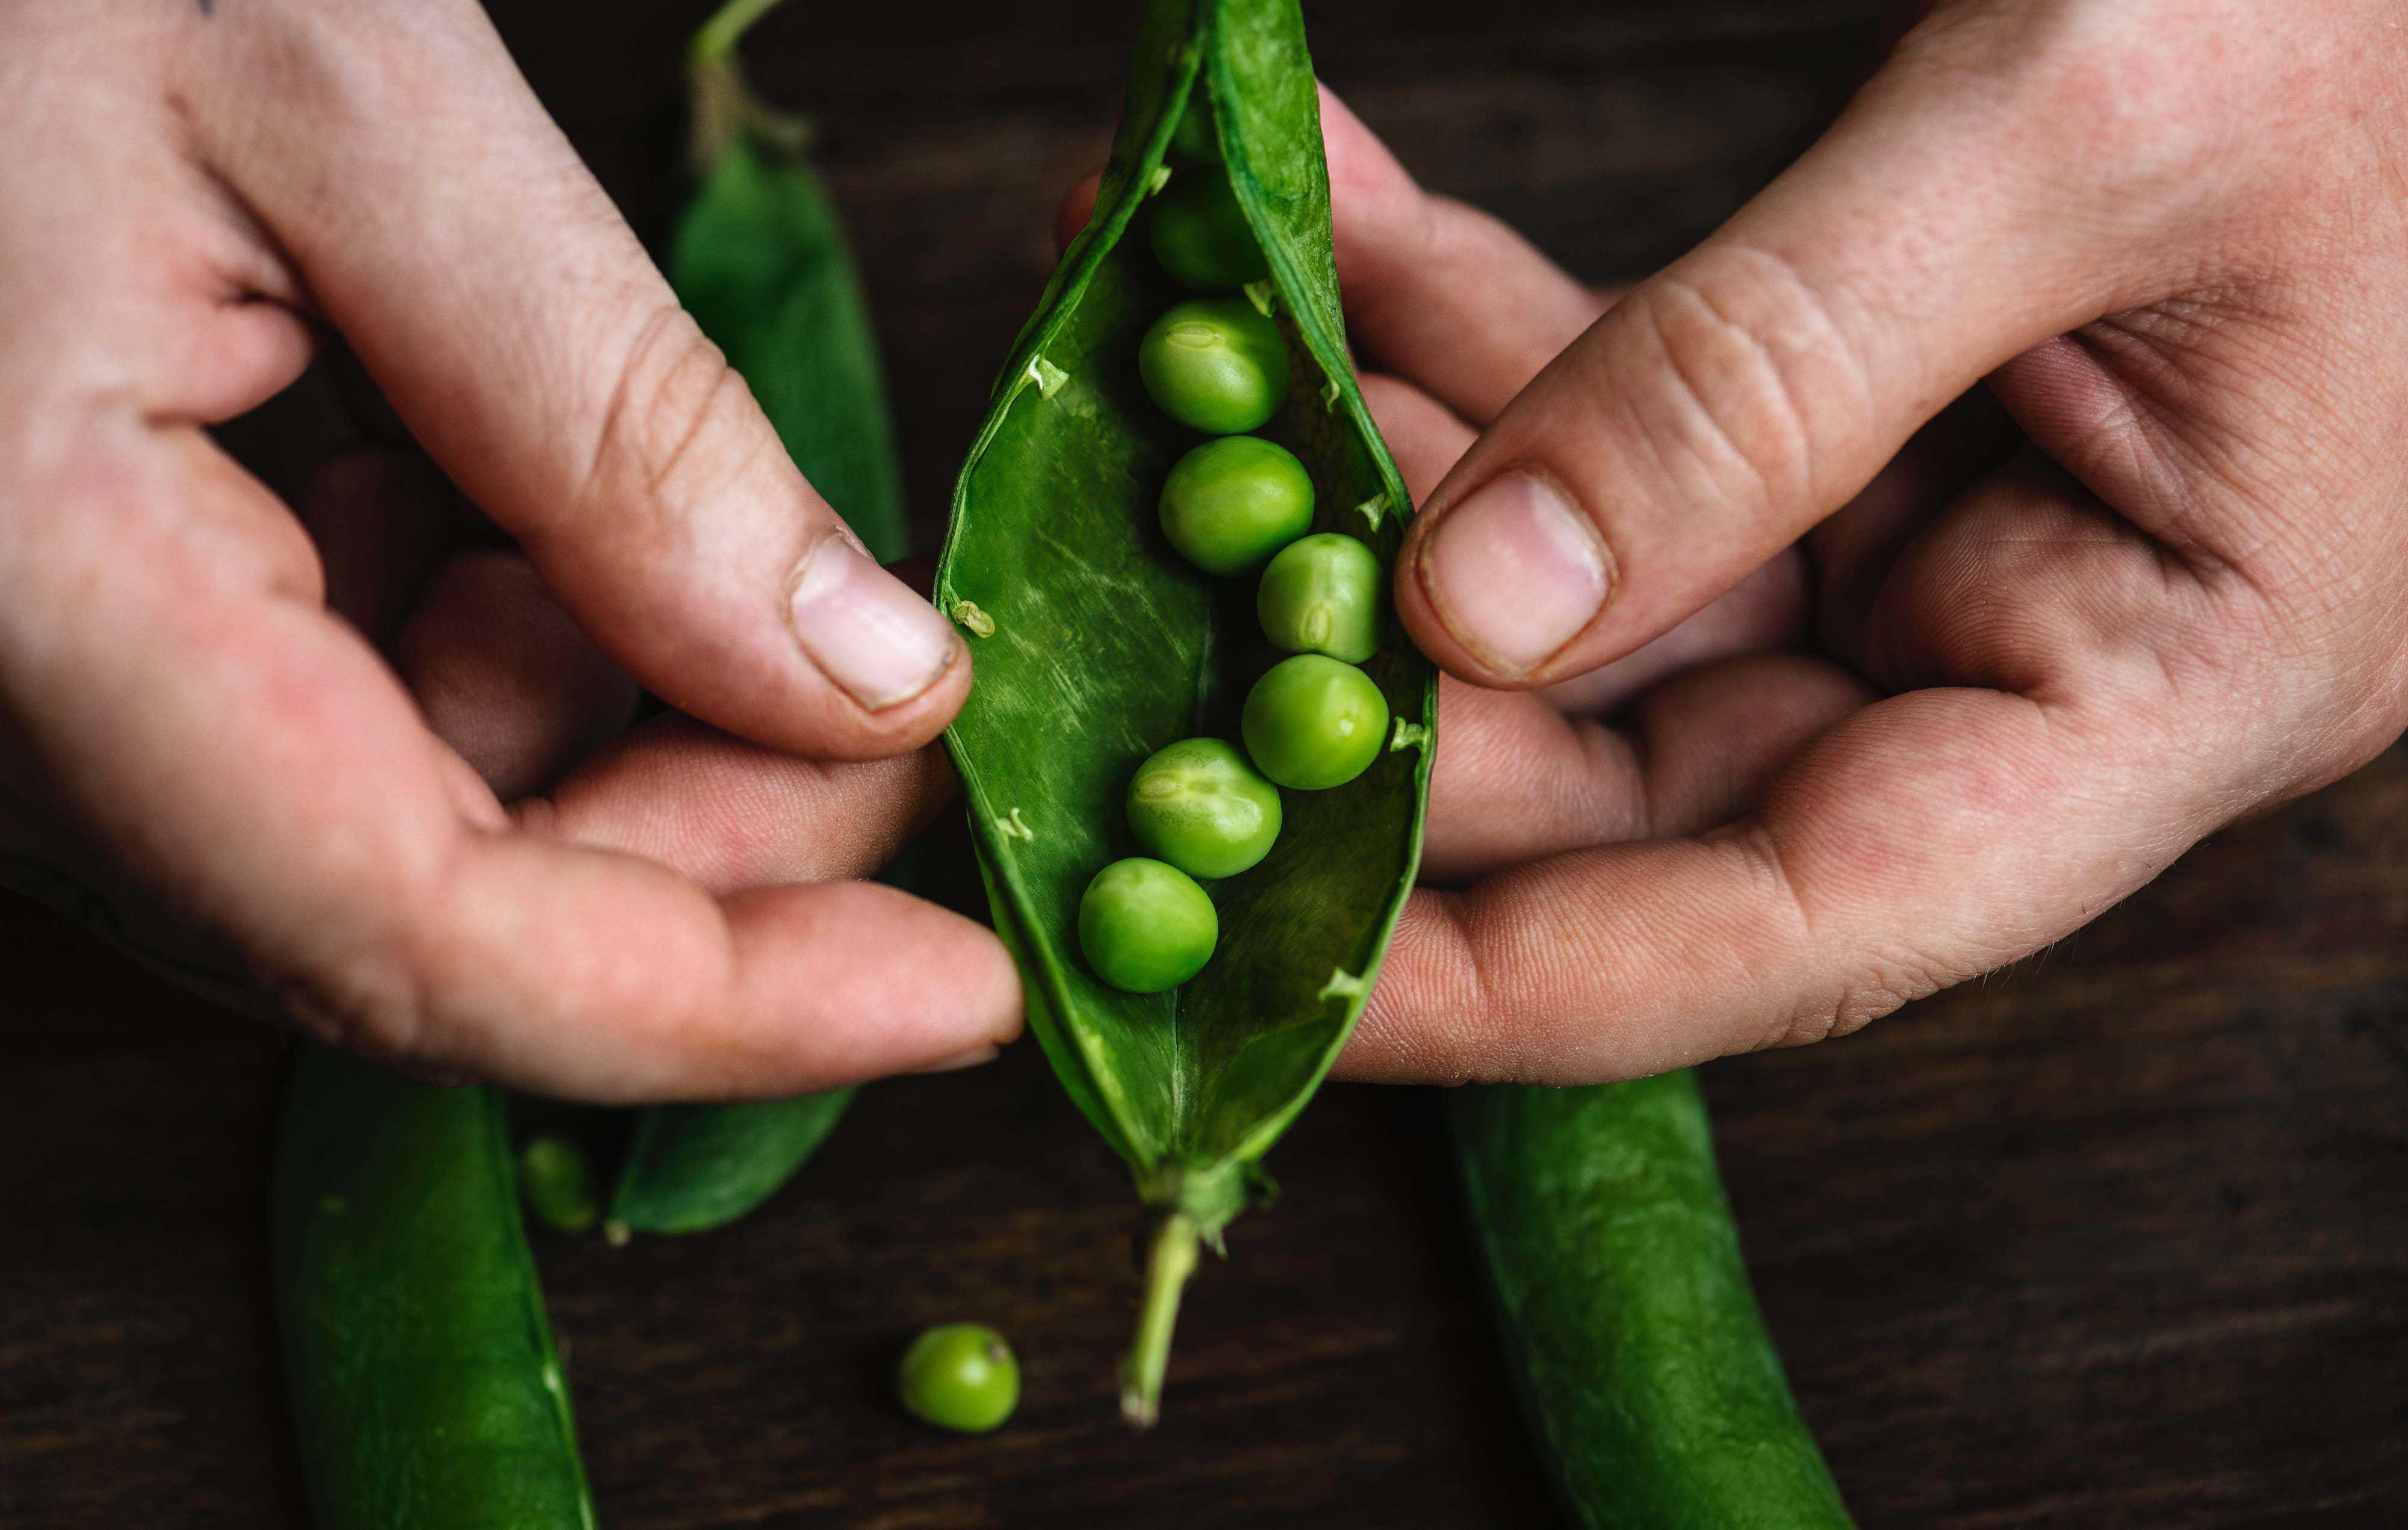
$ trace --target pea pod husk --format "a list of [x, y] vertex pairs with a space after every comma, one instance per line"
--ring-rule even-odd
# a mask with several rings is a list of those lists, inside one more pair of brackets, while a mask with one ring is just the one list
[[[744, 27], [767, 7], [738, 0], [698, 36], [692, 65], [695, 151], [703, 181], [676, 229], [666, 267], [680, 299], [750, 386], [797, 466], [877, 558], [890, 561], [909, 550], [909, 524], [879, 354], [863, 287], [836, 209], [808, 155], [809, 126], [761, 103], [748, 89], [732, 51]], [[852, 1098], [842, 1090], [781, 1100], [652, 1107], [638, 1114], [613, 1189], [608, 1224], [610, 1234], [694, 1233], [724, 1225], [751, 1212], [786, 1183], [832, 1132]]]
[[418, 1084], [346, 1055], [309, 1046], [298, 1054], [287, 1089], [278, 1141], [271, 1212], [278, 1309], [294, 1422], [314, 1516], [321, 1530], [444, 1530], [507, 1525], [515, 1530], [590, 1530], [595, 1522], [574, 1435], [564, 1378], [523, 1227], [504, 1096], [494, 1088], [448, 1089]]
[[1568, 1520], [1585, 1530], [1842, 1530], [1852, 1523], [1792, 1396], [1753, 1295], [1734, 1223], [1715, 1169], [1709, 1120], [1694, 1076], [1685, 1071], [1627, 1083], [1566, 1090], [1498, 1085], [1463, 1090], [1449, 1100], [1450, 1125], [1475, 1243], [1485, 1267], [1500, 1336], [1534, 1436]]
[[1198, 976], [1168, 995], [1130, 996], [1097, 983], [1080, 960], [1074, 929], [1079, 891], [1100, 866], [1130, 850], [1120, 805], [1131, 772], [1152, 751], [1196, 733], [1234, 739], [1246, 687], [1279, 657], [1257, 628], [1251, 581], [1212, 579], [1171, 554], [1156, 530], [1155, 499], [1173, 461], [1198, 440], [1154, 408], [1137, 375], [1138, 339], [1182, 293], [1157, 267], [1136, 226], [1149, 196], [1181, 173], [1165, 153], [1189, 100], [1209, 100], [1219, 156], [1271, 272], [1249, 296], [1279, 320], [1292, 353], [1287, 404], [1261, 433], [1296, 452], [1315, 481], [1316, 528], [1361, 537], [1392, 567], [1411, 502], [1360, 397], [1344, 345], [1314, 77], [1295, 0], [1155, 0], [1146, 8], [1121, 123], [1090, 226], [1073, 242], [1013, 350], [957, 486], [937, 599], [971, 637], [979, 679], [949, 736], [998, 931], [1020, 962], [1031, 1026], [1068, 1093], [1130, 1167], [1154, 1225], [1139, 1338], [1124, 1374], [1124, 1409], [1140, 1424], [1154, 1418], [1173, 1313], [1199, 1240], [1211, 1243], [1261, 1183], [1257, 1162], [1310, 1099], [1360, 1014], [1417, 866], [1435, 714], [1434, 673], [1398, 629], [1366, 665], [1399, 726], [1396, 743], [1363, 776], [1337, 790], [1286, 795], [1284, 830], [1267, 861], [1212, 888], [1223, 932], [1217, 955]]

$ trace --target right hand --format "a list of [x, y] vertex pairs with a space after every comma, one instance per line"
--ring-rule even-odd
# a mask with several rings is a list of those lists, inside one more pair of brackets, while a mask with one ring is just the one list
[[[0, 140], [39, 148], [0, 161], [0, 778], [20, 878], [98, 889], [117, 924], [190, 931], [314, 1032], [437, 1075], [483, 1076], [593, 1100], [781, 1094], [984, 1056], [1019, 1029], [1019, 986], [1002, 947], [974, 923], [853, 877], [875, 869], [950, 789], [942, 761], [924, 751], [967, 694], [970, 661], [947, 622], [854, 546], [522, 80], [480, 9], [469, 1], [32, 0], [0, 12]], [[324, 474], [306, 526], [216, 447], [205, 430], [287, 387], [309, 361], [321, 325], [340, 334], [443, 471], [518, 543], [439, 563], [423, 532], [448, 490], [403, 460], [356, 457]], [[541, 800], [507, 809], [496, 790], [552, 783], [624, 718], [638, 681], [689, 714], [641, 729]], [[390, 638], [407, 686], [363, 633]]]

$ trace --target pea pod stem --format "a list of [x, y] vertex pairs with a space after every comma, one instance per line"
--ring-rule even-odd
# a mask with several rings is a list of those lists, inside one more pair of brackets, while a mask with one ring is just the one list
[[750, 135], [790, 153], [798, 153], [810, 145], [813, 130], [808, 118], [770, 107], [752, 90], [736, 50], [745, 33], [781, 0], [728, 0], [693, 37], [687, 55], [690, 110], [689, 150], [696, 171], [706, 176], [714, 170], [738, 137]]
[[1173, 1211], [1161, 1216], [1154, 1225], [1148, 1252], [1144, 1292], [1138, 1328], [1122, 1370], [1122, 1412], [1133, 1428], [1151, 1428], [1158, 1418], [1161, 1393], [1178, 1311], [1185, 1284], [1198, 1264], [1202, 1229], [1197, 1220], [1183, 1212]]
[[695, 34], [690, 46], [690, 57], [698, 63], [713, 63], [729, 56], [751, 26], [781, 0], [727, 0]]

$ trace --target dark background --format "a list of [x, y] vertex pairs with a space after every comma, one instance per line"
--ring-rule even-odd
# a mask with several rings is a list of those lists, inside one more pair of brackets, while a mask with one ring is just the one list
[[[1851, 1040], [1709, 1068], [1726, 1167], [1768, 1317], [1840, 1482], [1868, 1526], [2403, 1524], [2408, 1509], [2408, 751], [2397, 748], [2349, 782], [2212, 842], [2084, 934], [2014, 972], [1915, 1005]], [[1191, 1290], [1161, 1430], [1137, 1439], [1116, 1422], [1110, 1377], [1132, 1311], [1127, 1182], [1026, 1046], [988, 1070], [875, 1087], [796, 1183], [751, 1222], [719, 1234], [624, 1249], [546, 1236], [538, 1244], [605, 1523], [617, 1526], [1502, 1526], [1543, 1523], [1546, 1510], [1489, 1344], [1426, 1094], [1333, 1087], [1270, 1158], [1284, 1199], [1242, 1221]], [[267, 1304], [264, 1194], [279, 1038], [182, 997], [30, 904], [0, 904], [0, 1523], [49, 1527], [302, 1524]], [[1492, 207], [1585, 278], [1637, 274], [1702, 233], [1803, 144], [1842, 101], [1873, 38], [1872, 3], [1310, 0], [1321, 68], [1428, 184]], [[821, 116], [825, 165], [855, 230], [889, 355], [916, 502], [938, 513], [997, 363], [1049, 267], [1052, 200], [1102, 154], [1134, 8], [1128, 1], [981, 7], [796, 3], [752, 51], [769, 93]], [[649, 238], [677, 203], [675, 54], [700, 5], [495, 6], [535, 83]], [[888, 1400], [893, 1356], [919, 1324], [967, 1315], [1002, 1325], [1025, 1357], [1025, 1405], [999, 1435], [963, 1442], [915, 1427]]]

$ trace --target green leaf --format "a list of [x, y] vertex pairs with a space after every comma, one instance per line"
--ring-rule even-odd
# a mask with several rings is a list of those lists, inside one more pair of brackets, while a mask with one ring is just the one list
[[[1214, 1243], [1256, 1178], [1253, 1166], [1305, 1105], [1357, 1018], [1416, 871], [1431, 750], [1425, 731], [1343, 788], [1286, 794], [1283, 834], [1260, 867], [1212, 887], [1223, 931], [1218, 954], [1196, 979], [1166, 995], [1122, 994], [1093, 979], [1079, 956], [1074, 925], [1080, 891], [1099, 867], [1130, 850], [1121, 802], [1131, 772], [1151, 751], [1197, 733], [1233, 738], [1245, 691], [1278, 657], [1258, 632], [1251, 581], [1211, 579], [1173, 555], [1157, 531], [1155, 499], [1173, 461], [1198, 440], [1155, 409], [1136, 373], [1140, 335], [1184, 295], [1160, 272], [1134, 224], [1159, 175], [1181, 107], [1199, 78], [1210, 95], [1236, 197], [1266, 251], [1294, 371], [1284, 410], [1262, 433], [1294, 450], [1314, 477], [1317, 529], [1358, 535], [1391, 561], [1404, 535], [1402, 512], [1367, 527], [1357, 505], [1411, 503], [1363, 403], [1344, 349], [1314, 79], [1294, 0], [1154, 0], [1146, 13], [1122, 123], [1090, 227], [1073, 243], [1001, 373], [994, 407], [960, 477], [937, 595], [942, 610], [981, 612], [993, 629], [976, 640], [977, 686], [949, 735], [1000, 929], [1022, 966], [1031, 1024], [1072, 1098], [1130, 1166], [1158, 1226], [1145, 1329], [1125, 1401], [1134, 1419], [1150, 1418], [1168, 1316], [1195, 1239]], [[1365, 665], [1399, 719], [1423, 731], [1435, 726], [1434, 674], [1393, 621], [1381, 652]]]

